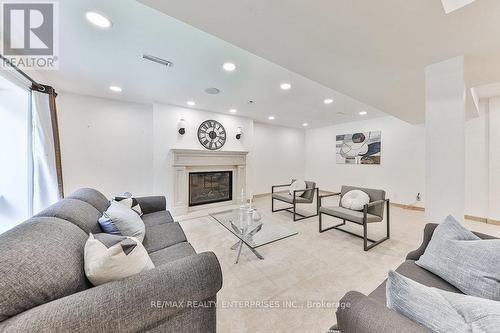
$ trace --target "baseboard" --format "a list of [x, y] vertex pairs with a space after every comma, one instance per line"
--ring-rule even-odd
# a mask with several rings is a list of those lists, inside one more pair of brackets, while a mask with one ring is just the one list
[[411, 205], [409, 205], [397, 203], [391, 202], [391, 205], [397, 207], [408, 210], [421, 211], [425, 211], [425, 209], [426, 208], [417, 206]]

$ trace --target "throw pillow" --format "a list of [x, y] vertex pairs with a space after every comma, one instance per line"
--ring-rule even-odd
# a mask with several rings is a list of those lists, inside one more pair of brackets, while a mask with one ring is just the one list
[[342, 197], [341, 202], [341, 206], [345, 208], [353, 210], [360, 211], [364, 209], [364, 205], [370, 203], [370, 199], [367, 193], [364, 192], [360, 190], [352, 190], [345, 193]]
[[295, 190], [296, 191], [297, 189], [296, 195], [297, 197], [303, 195], [305, 191], [301, 191], [301, 190], [305, 190], [307, 187], [305, 181], [296, 179], [298, 180], [293, 180], [289, 188], [289, 194], [293, 196]]
[[142, 242], [145, 235], [145, 226], [140, 216], [130, 208], [125, 205], [115, 201], [112, 201], [110, 207], [104, 212], [102, 217], [99, 220], [101, 227], [105, 232], [112, 234], [119, 234], [119, 235], [135, 237]]
[[500, 325], [500, 302], [446, 291], [435, 288], [425, 286], [395, 272], [390, 271], [386, 286], [387, 306], [391, 309], [418, 323], [433, 332], [445, 333], [452, 332], [497, 332]]
[[451, 216], [449, 216], [437, 226], [429, 243], [424, 253], [415, 264], [439, 276], [454, 286], [465, 294], [500, 301], [500, 239], [483, 240], [465, 228]]
[[136, 238], [123, 236], [111, 235], [104, 233], [99, 234], [90, 234], [85, 246], [84, 253], [84, 259], [85, 273], [90, 282], [95, 286], [112, 281], [118, 280], [141, 272], [146, 270], [153, 269], [154, 265], [143, 245]]
[[140, 216], [144, 215], [143, 214], [141, 207], [138, 202], [135, 198], [125, 197], [115, 197], [115, 199], [114, 200], [123, 204], [135, 211]]

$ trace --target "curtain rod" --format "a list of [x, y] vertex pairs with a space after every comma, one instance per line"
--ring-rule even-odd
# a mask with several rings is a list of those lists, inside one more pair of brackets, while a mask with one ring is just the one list
[[26, 79], [30, 81], [34, 87], [35, 86], [39, 91], [45, 91], [46, 89], [44, 85], [40, 84], [23, 71], [20, 69], [9, 60], [1, 54], [0, 53], [0, 58], [6, 63], [10, 66]]

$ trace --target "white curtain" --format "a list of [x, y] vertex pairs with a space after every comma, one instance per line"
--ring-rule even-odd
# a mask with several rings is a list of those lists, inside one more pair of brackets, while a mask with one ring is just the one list
[[60, 199], [58, 183], [58, 176], [56, 164], [56, 151], [52, 119], [50, 96], [49, 94], [40, 92], [33, 90], [32, 95], [32, 169], [33, 176], [32, 195], [32, 200], [33, 214], [36, 214]]

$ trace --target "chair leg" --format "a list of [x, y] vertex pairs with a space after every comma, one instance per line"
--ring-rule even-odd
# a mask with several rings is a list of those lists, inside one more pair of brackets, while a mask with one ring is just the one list
[[368, 222], [364, 221], [363, 226], [363, 241], [364, 251], [367, 251], [368, 249], [367, 244], [368, 246], [367, 242], [368, 244], [367, 237], [367, 223]]

